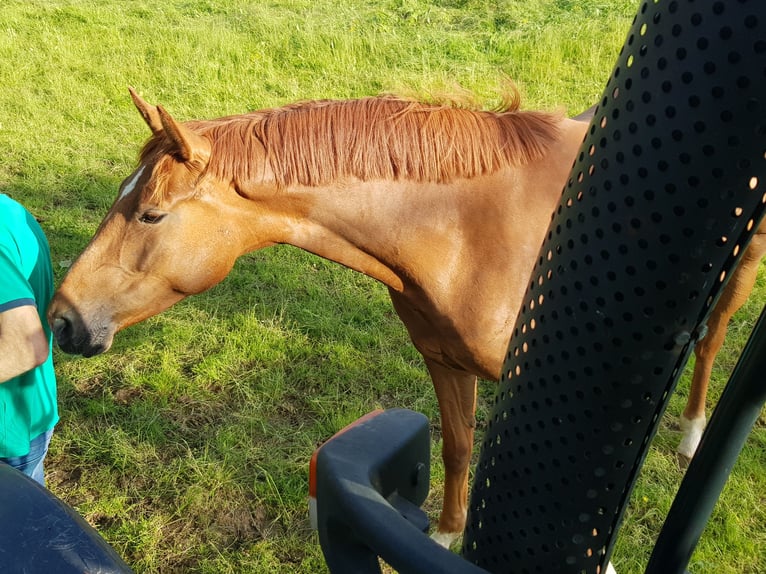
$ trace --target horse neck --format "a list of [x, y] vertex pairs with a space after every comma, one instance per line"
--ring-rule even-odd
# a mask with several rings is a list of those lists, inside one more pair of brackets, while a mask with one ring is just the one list
[[375, 278], [396, 291], [402, 291], [406, 285], [429, 291], [429, 282], [441, 273], [447, 259], [465, 249], [465, 220], [468, 210], [481, 211], [483, 224], [493, 226], [491, 219], [504, 211], [495, 209], [499, 200], [493, 190], [502, 189], [511, 169], [488, 176], [480, 176], [447, 184], [427, 182], [399, 181], [348, 182], [326, 188], [305, 188], [289, 191], [288, 195], [301, 203], [303, 216], [292, 226], [290, 238], [286, 242]]
[[[535, 235], [543, 234], [559, 196], [588, 123], [565, 120], [562, 124], [562, 137], [545, 158], [530, 165], [508, 167], [489, 175], [457, 180], [447, 184], [406, 181], [361, 181], [352, 179], [317, 187], [295, 186], [276, 194], [270, 193], [271, 207], [280, 214], [286, 231], [269, 240], [273, 243], [288, 243], [377, 279], [395, 291], [402, 291], [407, 285], [423, 291], [438, 290], [447, 279], [443, 275], [449, 259], [470, 251], [472, 255], [498, 257], [497, 251], [504, 248], [503, 240], [489, 230], [507, 230], [510, 218], [520, 230], [502, 231], [501, 235]], [[541, 239], [534, 239], [533, 252], [539, 247]]]
[[340, 264], [378, 280], [395, 291], [402, 291], [406, 280], [403, 271], [408, 265], [401, 248], [402, 239], [415, 235], [417, 221], [405, 215], [413, 210], [407, 206], [414, 195], [407, 190], [415, 184], [404, 182], [367, 182], [353, 181], [324, 187], [303, 187], [287, 190], [286, 195], [290, 199], [299, 215], [293, 219], [285, 242]]

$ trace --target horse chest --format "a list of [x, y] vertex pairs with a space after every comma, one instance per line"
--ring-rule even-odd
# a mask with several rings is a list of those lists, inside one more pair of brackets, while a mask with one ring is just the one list
[[474, 374], [483, 378], [493, 380], [498, 378], [508, 335], [508, 320], [504, 317], [481, 317], [479, 313], [470, 314], [470, 308], [465, 315], [434, 307], [432, 302], [408, 298], [400, 293], [391, 292], [391, 297], [394, 307], [405, 326], [415, 347], [425, 357], [448, 367]]

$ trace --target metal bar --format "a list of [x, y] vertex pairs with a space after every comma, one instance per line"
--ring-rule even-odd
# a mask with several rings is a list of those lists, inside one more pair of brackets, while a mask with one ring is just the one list
[[765, 307], [736, 366], [706, 429], [699, 447], [687, 471], [658, 538], [646, 569], [646, 574], [672, 574], [684, 572], [686, 567], [738, 456], [757, 419], [766, 400], [766, 311]]

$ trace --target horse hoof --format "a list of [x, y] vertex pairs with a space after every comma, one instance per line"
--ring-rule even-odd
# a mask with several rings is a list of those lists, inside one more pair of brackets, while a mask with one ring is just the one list
[[684, 454], [680, 452], [676, 452], [676, 458], [678, 466], [682, 470], [686, 470], [691, 462], [691, 457]]

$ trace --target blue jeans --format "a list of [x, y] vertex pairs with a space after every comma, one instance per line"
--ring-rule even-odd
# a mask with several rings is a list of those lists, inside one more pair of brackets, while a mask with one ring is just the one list
[[30, 451], [27, 455], [16, 457], [0, 458], [0, 461], [10, 465], [27, 475], [43, 486], [45, 485], [43, 462], [47, 453], [53, 430], [50, 430], [35, 437], [30, 443]]

